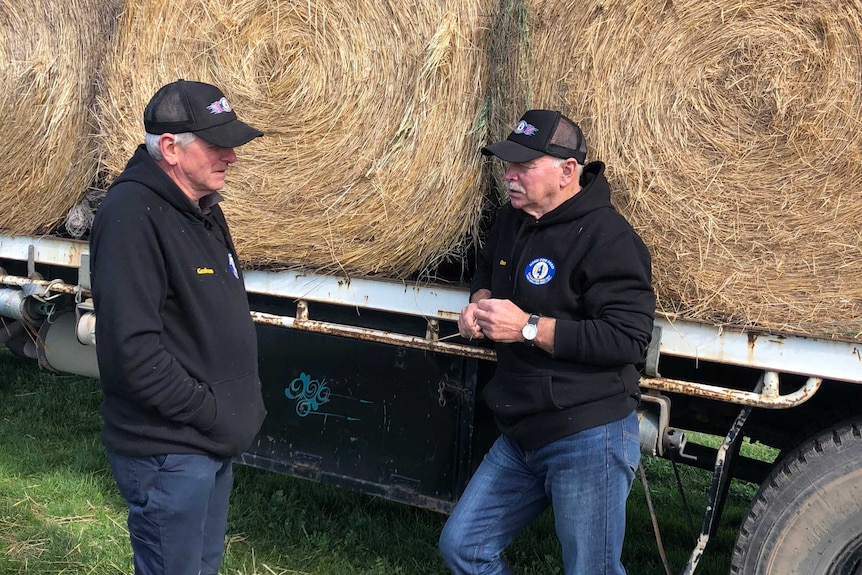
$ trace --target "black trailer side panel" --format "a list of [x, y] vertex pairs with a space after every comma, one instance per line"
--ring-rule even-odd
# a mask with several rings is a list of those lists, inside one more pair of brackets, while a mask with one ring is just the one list
[[261, 377], [268, 414], [255, 444], [241, 458], [242, 463], [444, 512], [450, 511], [475, 467], [473, 439], [477, 361], [459, 357], [378, 343], [261, 325], [258, 326]]

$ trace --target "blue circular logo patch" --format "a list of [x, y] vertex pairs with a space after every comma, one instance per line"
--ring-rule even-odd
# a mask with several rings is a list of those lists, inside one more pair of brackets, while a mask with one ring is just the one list
[[525, 276], [528, 282], [534, 285], [545, 285], [553, 279], [555, 272], [555, 264], [551, 261], [545, 258], [537, 258], [530, 262], [525, 269]]

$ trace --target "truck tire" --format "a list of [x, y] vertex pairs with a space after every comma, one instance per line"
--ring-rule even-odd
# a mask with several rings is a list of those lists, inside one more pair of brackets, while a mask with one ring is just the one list
[[740, 528], [731, 561], [731, 575], [862, 575], [862, 420], [857, 418], [835, 425], [803, 443], [779, 462], [761, 486]]

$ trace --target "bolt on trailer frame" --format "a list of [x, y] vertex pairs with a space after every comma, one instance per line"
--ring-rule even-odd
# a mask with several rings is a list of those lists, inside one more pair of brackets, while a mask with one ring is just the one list
[[[261, 375], [270, 414], [256, 444], [240, 458], [243, 463], [445, 512], [450, 510], [487, 447], [476, 392], [494, 358], [493, 349], [460, 340], [454, 323], [469, 297], [465, 288], [287, 271], [248, 270], [245, 278], [261, 345]], [[707, 508], [700, 536], [685, 571], [693, 572], [718, 521], [744, 425], [753, 408], [784, 409], [800, 405], [815, 395], [825, 379], [862, 384], [862, 357], [859, 343], [779, 334], [659, 316], [642, 381], [641, 437], [645, 453], [663, 455], [667, 448], [685, 456], [685, 437], [669, 427], [671, 404], [666, 392], [736, 405], [740, 410], [716, 454]], [[38, 352], [40, 363], [57, 370], [94, 376], [94, 319], [89, 294], [88, 248], [86, 242], [46, 237], [0, 236], [0, 268], [18, 261], [19, 274], [0, 271], [0, 315], [26, 323], [42, 312], [51, 323], [75, 334], [71, 347], [59, 343], [71, 338], [55, 335], [57, 328], [40, 331], [51, 344]], [[661, 377], [658, 367], [662, 355], [759, 370], [761, 376], [752, 390]], [[62, 295], [74, 298], [74, 320], [54, 321], [51, 300]], [[787, 393], [781, 393], [780, 378], [791, 374], [804, 383]], [[42, 276], [36, 269], [67, 269], [66, 281]], [[36, 312], [24, 303], [36, 298]], [[301, 436], [316, 437], [304, 445]]]

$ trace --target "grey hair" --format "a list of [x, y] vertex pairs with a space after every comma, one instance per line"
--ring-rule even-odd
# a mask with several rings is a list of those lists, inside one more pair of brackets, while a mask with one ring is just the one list
[[[155, 161], [161, 161], [163, 156], [159, 147], [159, 141], [161, 134], [155, 134], [145, 133], [145, 142], [148, 153]], [[175, 134], [175, 144], [180, 147], [184, 148], [191, 144], [197, 137], [194, 133], [188, 132]]]
[[[567, 159], [555, 157], [551, 156], [553, 157], [553, 166], [555, 167], [559, 167], [562, 163], [566, 161]], [[579, 177], [582, 172], [583, 172], [584, 166], [583, 164], [577, 163], [578, 167]]]

